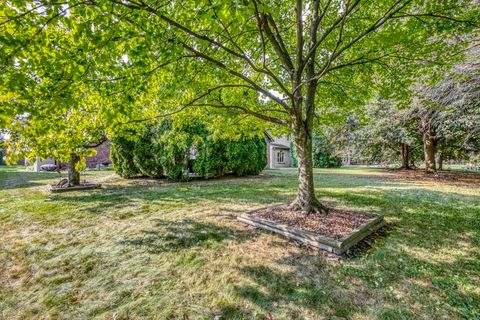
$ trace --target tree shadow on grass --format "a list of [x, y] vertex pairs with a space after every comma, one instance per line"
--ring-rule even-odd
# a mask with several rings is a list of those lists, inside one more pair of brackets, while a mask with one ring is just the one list
[[415, 240], [414, 245], [423, 244], [427, 247], [434, 245], [440, 246], [452, 243], [463, 235], [471, 233], [480, 233], [480, 206], [480, 197], [465, 195], [458, 196], [453, 193], [447, 193], [420, 188], [409, 190], [401, 190], [402, 195], [396, 188], [386, 190], [371, 190], [367, 195], [364, 191], [356, 192], [349, 191], [344, 193], [322, 191], [323, 195], [340, 200], [348, 206], [372, 208], [383, 216], [397, 220], [395, 224], [398, 228], [397, 232], [403, 233], [406, 240]]
[[[480, 304], [480, 294], [473, 288], [478, 287], [480, 276], [480, 210], [478, 197], [420, 188], [406, 190], [400, 185], [389, 184], [389, 188], [385, 190], [373, 188], [371, 192], [359, 191], [331, 192], [323, 189], [322, 195], [335, 199], [347, 205], [368, 210], [373, 207], [388, 219], [390, 228], [380, 232], [370, 245], [337, 262], [329, 262], [323, 259], [323, 264], [318, 262], [319, 258], [304, 251], [276, 262], [289, 265], [289, 271], [281, 271], [276, 266], [257, 265], [240, 268], [239, 272], [249, 280], [234, 287], [237, 297], [249, 300], [260, 308], [265, 316], [269, 312], [293, 319], [312, 314], [327, 318], [332, 317], [349, 318], [355, 316], [386, 318], [414, 318], [420, 315], [441, 318], [452, 316], [462, 318], [480, 318], [480, 309], [473, 307]], [[219, 306], [224, 318], [243, 319], [252, 318], [251, 312], [234, 303]], [[371, 305], [365, 306], [361, 301], [370, 301]], [[285, 304], [290, 305], [282, 309]]]
[[[394, 287], [398, 291], [402, 292], [407, 301], [396, 301], [408, 306], [419, 305], [423, 312], [428, 313], [429, 309], [441, 302], [443, 306], [437, 314], [432, 313], [432, 318], [444, 316], [446, 311], [462, 318], [480, 318], [480, 311], [472, 306], [480, 305], [480, 294], [468, 288], [478, 286], [480, 277], [480, 219], [479, 197], [417, 188], [410, 190], [398, 190], [394, 188], [386, 190], [373, 190], [368, 194], [361, 192], [334, 193], [324, 192], [325, 195], [336, 198], [349, 205], [369, 208], [373, 206], [382, 210], [381, 214], [395, 222], [395, 230], [389, 230], [387, 238], [381, 238], [376, 242], [371, 250], [365, 250], [348, 258], [348, 263], [341, 268], [343, 274], [352, 278], [364, 281], [367, 285], [381, 291]], [[408, 313], [409, 306], [400, 313], [384, 309], [385, 317], [395, 315], [399, 317]], [[422, 293], [421, 304], [413, 299]], [[367, 255], [368, 259], [362, 259]]]
[[[475, 263], [471, 262], [469, 268], [462, 259], [438, 264], [425, 261], [398, 248], [388, 251], [382, 250], [366, 261], [359, 263], [350, 260], [332, 264], [315, 255], [303, 252], [295, 253], [275, 262], [279, 265], [288, 265], [288, 270], [262, 265], [256, 265], [239, 268], [240, 275], [250, 280], [234, 286], [234, 291], [238, 298], [248, 300], [260, 309], [262, 316], [256, 318], [265, 319], [270, 311], [276, 319], [333, 318], [349, 319], [355, 316], [363, 318], [396, 319], [413, 319], [421, 315], [436, 318], [451, 316], [468, 319], [477, 319], [480, 315], [480, 310], [474, 307], [480, 303], [480, 295], [472, 290], [465, 292], [464, 282], [469, 276], [460, 277], [461, 273], [474, 274]], [[223, 319], [252, 319], [252, 310], [244, 309], [242, 304], [231, 303], [218, 306]]]
[[[309, 314], [316, 314], [325, 317], [332, 317], [349, 318], [353, 309], [353, 300], [348, 291], [334, 284], [336, 279], [331, 279], [325, 271], [325, 266], [318, 256], [303, 253], [293, 260], [288, 261], [292, 256], [282, 259], [278, 264], [292, 264], [294, 271], [282, 271], [263, 265], [254, 265], [240, 268], [236, 270], [244, 277], [251, 279], [246, 283], [234, 286], [235, 293], [240, 297], [249, 301], [258, 306], [262, 313], [260, 319], [268, 319], [269, 312], [274, 318], [283, 319], [302, 319]], [[225, 319], [229, 318], [226, 314], [235, 315], [235, 319], [247, 319], [250, 315], [250, 311], [242, 309], [240, 305], [219, 306]], [[303, 268], [316, 271], [309, 271], [316, 276], [315, 282], [309, 273], [303, 277], [298, 274], [304, 272]], [[309, 266], [297, 263], [298, 258], [308, 262]]]
[[80, 211], [86, 211], [96, 214], [100, 214], [113, 208], [118, 209], [141, 205], [153, 206], [157, 210], [169, 209], [198, 204], [204, 205], [213, 202], [222, 207], [222, 212], [228, 211], [227, 207], [232, 204], [243, 204], [247, 205], [256, 204], [263, 206], [273, 203], [287, 202], [293, 199], [294, 193], [291, 189], [265, 184], [252, 185], [246, 181], [244, 184], [223, 182], [214, 184], [203, 184], [199, 183], [189, 184], [169, 184], [149, 186], [132, 185], [124, 186], [112, 186], [87, 192], [56, 195], [51, 197], [52, 201], [78, 202]]
[[236, 230], [220, 226], [206, 222], [195, 221], [191, 219], [185, 219], [177, 221], [172, 221], [157, 219], [151, 219], [154, 224], [152, 228], [147, 230], [142, 230], [140, 236], [132, 239], [126, 239], [119, 242], [122, 245], [144, 248], [148, 252], [152, 254], [159, 254], [163, 252], [177, 252], [181, 250], [197, 247], [209, 248], [214, 247], [226, 240], [231, 240], [241, 242], [251, 239], [256, 235], [253, 229], [248, 230]]
[[46, 172], [41, 172], [19, 171], [20, 169], [4, 167], [7, 169], [1, 168], [0, 173], [0, 189], [4, 190], [9, 189], [27, 188], [40, 186], [45, 185], [48, 180], [56, 179], [62, 177], [58, 173]]

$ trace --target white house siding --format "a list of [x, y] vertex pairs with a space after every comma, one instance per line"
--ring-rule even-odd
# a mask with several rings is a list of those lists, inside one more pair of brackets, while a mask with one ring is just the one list
[[[290, 147], [290, 139], [287, 137], [276, 137], [271, 139], [267, 139], [267, 168], [273, 168], [292, 167], [292, 159]], [[279, 157], [279, 153], [283, 153], [283, 156]], [[284, 161], [278, 161], [283, 160]]]

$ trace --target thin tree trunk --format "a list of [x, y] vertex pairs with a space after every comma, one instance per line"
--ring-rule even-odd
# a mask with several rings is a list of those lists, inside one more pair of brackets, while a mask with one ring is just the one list
[[68, 182], [69, 186], [75, 186], [80, 184], [80, 173], [77, 169], [76, 166], [79, 161], [80, 161], [80, 157], [72, 152], [70, 159], [68, 167]]
[[300, 210], [305, 214], [310, 214], [314, 213], [319, 214], [324, 214], [328, 213], [328, 208], [319, 202], [315, 195], [313, 175], [312, 144], [312, 137], [305, 132], [297, 131], [294, 135], [296, 146], [298, 165], [298, 176], [299, 184], [297, 196], [290, 207], [296, 210]]
[[442, 150], [440, 153], [439, 151], [438, 162], [438, 170], [441, 171], [443, 170], [444, 154], [444, 153]]
[[400, 153], [401, 153], [402, 164], [401, 169], [406, 169], [406, 170], [410, 169], [410, 147], [406, 144], [402, 144]]
[[410, 167], [411, 169], [415, 169], [416, 167], [415, 161], [414, 158], [411, 158], [410, 163]]
[[426, 131], [423, 135], [424, 152], [425, 162], [425, 168], [426, 172], [434, 172], [437, 170], [436, 165], [435, 157], [436, 151], [436, 143], [429, 131]]

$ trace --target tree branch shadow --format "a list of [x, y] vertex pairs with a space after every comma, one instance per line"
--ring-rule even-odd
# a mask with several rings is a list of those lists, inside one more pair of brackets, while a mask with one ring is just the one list
[[254, 237], [256, 233], [252, 229], [248, 230], [236, 230], [206, 222], [195, 221], [191, 219], [185, 219], [177, 221], [169, 221], [156, 218], [152, 219], [153, 228], [141, 231], [142, 235], [135, 238], [122, 240], [118, 244], [142, 248], [147, 252], [153, 254], [160, 254], [164, 252], [177, 252], [180, 250], [195, 248], [209, 248], [214, 247], [227, 240], [239, 242], [243, 242]]

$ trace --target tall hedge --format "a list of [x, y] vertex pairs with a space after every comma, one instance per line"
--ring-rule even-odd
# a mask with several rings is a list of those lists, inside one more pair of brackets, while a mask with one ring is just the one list
[[[116, 173], [125, 178], [130, 178], [139, 174], [146, 176], [157, 178], [165, 176], [173, 180], [185, 180], [189, 179], [188, 170], [202, 177], [207, 178], [222, 176], [230, 173], [241, 176], [261, 173], [266, 165], [266, 144], [263, 138], [245, 138], [235, 141], [225, 139], [215, 140], [208, 139], [209, 134], [203, 125], [192, 125], [179, 128], [174, 127], [171, 122], [166, 121], [156, 125], [147, 127], [135, 141], [119, 137], [112, 141], [111, 157]], [[190, 156], [192, 150], [196, 150], [196, 157], [192, 160]]]
[[226, 157], [228, 160], [228, 170], [237, 176], [254, 175], [258, 174], [267, 166], [266, 149], [266, 141], [262, 138], [251, 138], [247, 139], [243, 139], [238, 141], [232, 141], [227, 144], [226, 153]]
[[204, 141], [196, 145], [197, 151], [196, 157], [193, 164], [193, 170], [196, 174], [208, 179], [209, 178], [225, 175], [228, 171], [228, 159], [226, 156], [227, 144], [225, 140], [220, 140], [212, 141], [204, 139]]
[[133, 150], [133, 162], [140, 172], [145, 176], [159, 178], [164, 175], [164, 170], [162, 161], [165, 156], [164, 153], [164, 149], [157, 139], [160, 133], [158, 126], [150, 126], [145, 129], [140, 137], [135, 143]]
[[184, 146], [177, 143], [174, 140], [169, 142], [168, 141], [164, 143], [164, 153], [162, 157], [162, 163], [165, 174], [169, 179], [176, 180], [187, 180], [189, 176], [185, 174], [188, 163], [189, 147], [188, 149]]
[[266, 144], [264, 139], [260, 138], [245, 138], [237, 141], [227, 140], [206, 141], [198, 145], [197, 156], [194, 162], [193, 169], [195, 173], [205, 178], [209, 178], [218, 176], [222, 176], [228, 173], [233, 173], [234, 175], [241, 176], [259, 174], [265, 167], [267, 163], [266, 156]]
[[111, 152], [111, 158], [114, 168], [115, 172], [119, 175], [124, 178], [131, 178], [138, 175], [140, 172], [135, 164], [133, 160], [133, 151], [135, 146], [135, 142], [122, 137], [117, 137], [112, 140], [110, 152]]

